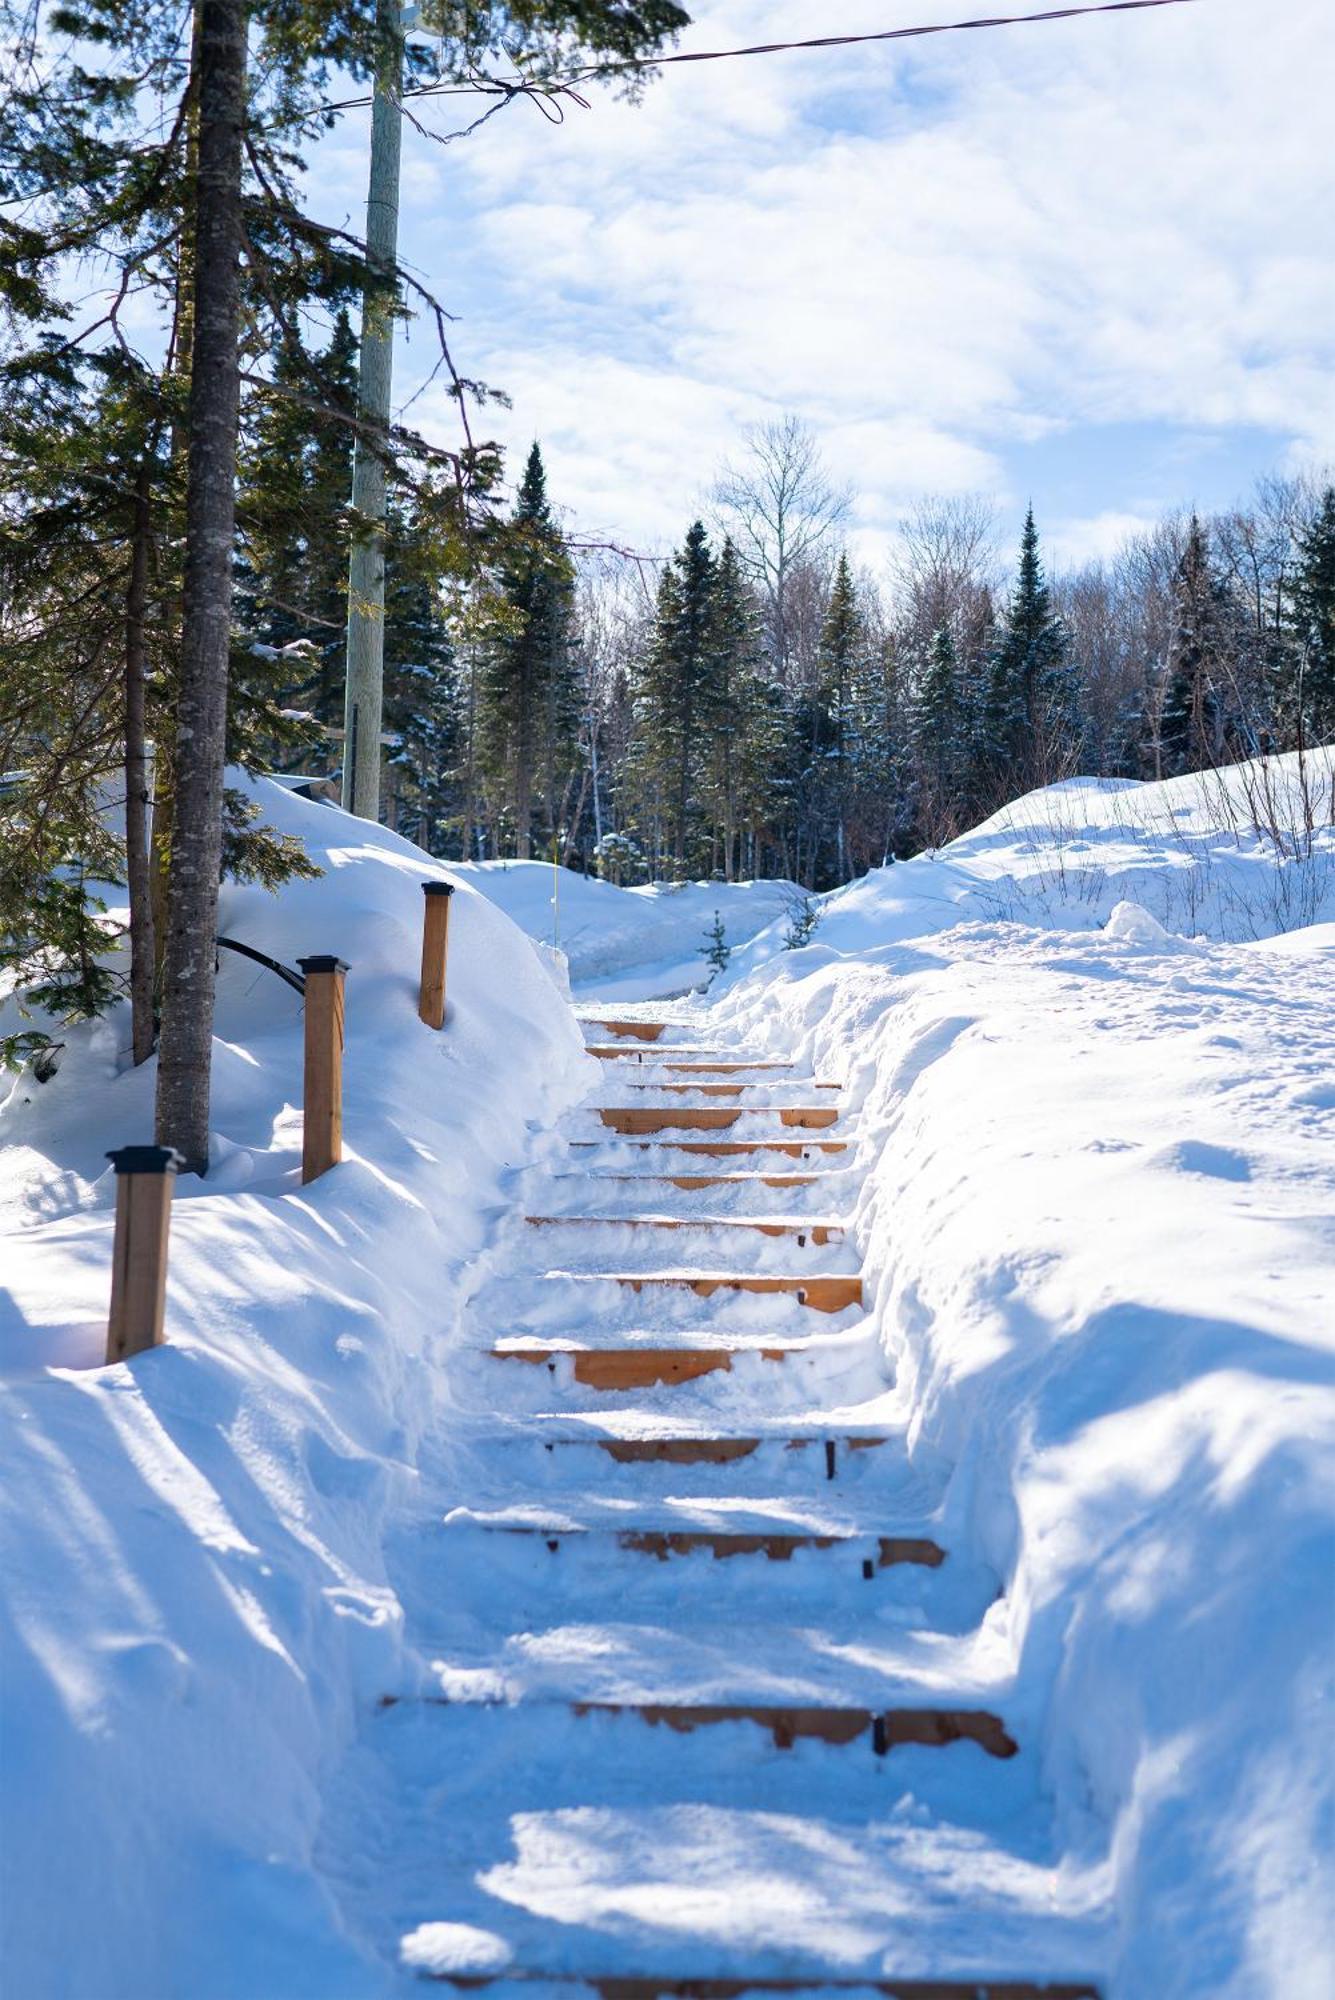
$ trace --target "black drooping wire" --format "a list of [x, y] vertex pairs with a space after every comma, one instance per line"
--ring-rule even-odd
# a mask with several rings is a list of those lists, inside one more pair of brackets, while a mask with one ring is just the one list
[[[928, 37], [961, 32], [1047, 23], [1098, 15], [1113, 15], [1164, 7], [1196, 4], [1196, 0], [1094, 0], [1094, 4], [1068, 6], [1027, 14], [989, 17], [761, 44], [729, 49], [683, 52], [588, 65], [565, 76], [536, 81], [516, 77], [513, 81], [491, 78], [409, 86], [402, 93], [403, 98], [499, 93], [531, 95], [548, 90], [555, 92], [595, 79], [628, 72], [678, 65], [731, 60], [799, 51], [820, 50]], [[327, 112], [369, 107], [373, 99], [364, 95], [325, 106]]]

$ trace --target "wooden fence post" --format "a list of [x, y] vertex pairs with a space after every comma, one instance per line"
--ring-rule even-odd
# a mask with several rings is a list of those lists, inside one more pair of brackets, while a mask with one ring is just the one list
[[106, 1358], [109, 1365], [162, 1344], [171, 1206], [176, 1176], [183, 1157], [173, 1148], [134, 1144], [107, 1153], [117, 1175], [111, 1295]]
[[453, 894], [453, 884], [431, 880], [422, 884], [425, 901], [419, 1000], [419, 1018], [432, 1029], [442, 1029], [445, 1015], [447, 958], [450, 900]]
[[335, 956], [319, 955], [297, 960], [305, 979], [304, 1105], [302, 1184], [314, 1181], [342, 1160], [342, 1079], [346, 964]]

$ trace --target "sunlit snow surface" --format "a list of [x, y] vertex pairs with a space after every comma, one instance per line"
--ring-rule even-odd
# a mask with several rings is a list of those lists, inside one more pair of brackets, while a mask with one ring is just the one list
[[[523, 1212], [577, 1210], [566, 1139], [590, 1132], [594, 1070], [545, 967], [501, 912], [464, 888], [452, 916], [449, 1029], [433, 1038], [414, 1014], [422, 878], [439, 870], [400, 840], [261, 788], [270, 816], [309, 837], [328, 873], [278, 896], [228, 890], [225, 928], [284, 959], [331, 950], [350, 960], [346, 1166], [301, 1191], [297, 998], [266, 973], [225, 958], [215, 1071], [216, 1170], [177, 1200], [166, 1351], [100, 1370], [113, 1198], [104, 1149], [149, 1136], [153, 1074], [124, 1069], [125, 1021], [74, 1033], [54, 1084], [19, 1083], [0, 1110], [0, 1521], [4, 1635], [0, 1966], [24, 2000], [377, 2000], [432, 1970], [923, 1973], [1099, 1971], [1113, 2000], [1325, 2000], [1332, 1983], [1332, 1272], [1335, 1268], [1335, 943], [1324, 794], [1293, 853], [1246, 814], [1293, 766], [1159, 788], [1076, 784], [1039, 795], [937, 856], [894, 866], [832, 898], [810, 948], [783, 952], [784, 916], [737, 957], [714, 1003], [691, 1001], [693, 1039], [734, 1040], [845, 1084], [854, 1152], [824, 1159], [811, 1202], [851, 1227], [821, 1268], [865, 1267], [870, 1306], [819, 1328], [820, 1351], [637, 1397], [616, 1411], [568, 1375], [485, 1358], [487, 1340], [645, 1339], [688, 1324], [682, 1301], [632, 1309], [598, 1274], [649, 1265], [653, 1248], [571, 1228], [525, 1232]], [[1022, 1752], [778, 1749], [749, 1724], [684, 1737], [626, 1716], [569, 1714], [564, 1695], [624, 1696], [658, 1675], [683, 1696], [879, 1695], [955, 1685], [1003, 1709]], [[645, 1562], [597, 1539], [648, 1510], [663, 1528], [836, 1533], [848, 1550], [781, 1563]], [[666, 1435], [723, 1424], [764, 1440], [727, 1478], [625, 1468], [543, 1436]], [[741, 1250], [710, 1223], [776, 1197], [694, 1194], [682, 1261], [779, 1268], [771, 1238]], [[607, 975], [652, 989], [690, 954], [677, 928], [606, 944]], [[861, 1576], [870, 1537], [929, 1528], [950, 1552], [945, 1566]], [[784, 1439], [805, 1426], [885, 1435], [834, 1483]], [[810, 1336], [793, 1305], [729, 1300], [717, 1322], [763, 1344]], [[607, 1184], [607, 1214], [652, 1207], [631, 1182]], [[614, 1145], [601, 1166], [642, 1173], [655, 1157]], [[713, 921], [707, 884], [689, 925]]]

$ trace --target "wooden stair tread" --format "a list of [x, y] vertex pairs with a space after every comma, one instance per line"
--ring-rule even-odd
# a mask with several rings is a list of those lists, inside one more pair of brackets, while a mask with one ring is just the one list
[[642, 1438], [597, 1436], [544, 1439], [545, 1449], [597, 1449], [620, 1465], [662, 1464], [677, 1467], [732, 1464], [751, 1458], [765, 1446], [778, 1446], [786, 1453], [804, 1453], [813, 1449], [823, 1454], [826, 1479], [836, 1478], [839, 1451], [855, 1453], [886, 1448], [894, 1441], [887, 1435], [786, 1436], [776, 1434], [747, 1436], [693, 1435]]
[[570, 1359], [575, 1382], [581, 1386], [618, 1393], [661, 1386], [678, 1386], [714, 1373], [732, 1373], [735, 1358], [752, 1355], [771, 1363], [782, 1363], [791, 1354], [807, 1354], [813, 1350], [808, 1342], [737, 1341], [728, 1345], [699, 1346], [603, 1348], [549, 1345], [532, 1347], [499, 1342], [489, 1350], [493, 1358], [547, 1367], [553, 1372], [562, 1358]]
[[675, 1106], [661, 1105], [595, 1107], [597, 1117], [608, 1128], [626, 1136], [641, 1136], [669, 1130], [725, 1131], [735, 1125], [741, 1117], [756, 1114], [778, 1119], [785, 1127], [812, 1130], [828, 1129], [838, 1122], [839, 1112], [833, 1108], [767, 1105], [752, 1107]]
[[714, 1229], [755, 1233], [771, 1238], [797, 1237], [818, 1247], [845, 1240], [845, 1225], [837, 1220], [818, 1218], [808, 1220], [766, 1217], [672, 1216], [652, 1214], [617, 1216], [579, 1215], [527, 1216], [526, 1223], [533, 1227], [604, 1227], [680, 1231], [694, 1229]]
[[[759, 1139], [737, 1141], [641, 1140], [633, 1138], [625, 1142], [633, 1149], [642, 1151], [657, 1150], [683, 1152], [699, 1156], [732, 1157], [755, 1153], [776, 1153], [787, 1157], [800, 1158], [811, 1152], [834, 1154], [849, 1151], [848, 1140], [833, 1141], [816, 1139], [796, 1140]], [[606, 1149], [608, 1141], [575, 1139], [569, 1142], [571, 1149]]]
[[802, 1307], [829, 1313], [863, 1305], [861, 1276], [841, 1274], [815, 1274], [795, 1277], [686, 1271], [653, 1273], [581, 1272], [551, 1271], [546, 1277], [583, 1284], [611, 1282], [638, 1293], [647, 1288], [688, 1290], [706, 1300], [719, 1292], [749, 1293], [764, 1296], [794, 1296]]
[[945, 1551], [930, 1537], [861, 1532], [817, 1533], [756, 1530], [731, 1532], [664, 1528], [615, 1529], [469, 1520], [459, 1525], [542, 1541], [555, 1554], [563, 1541], [614, 1540], [618, 1549], [655, 1558], [661, 1562], [705, 1552], [720, 1561], [762, 1554], [769, 1562], [788, 1562], [798, 1550], [841, 1551], [872, 1544], [877, 1552], [871, 1561], [878, 1570], [906, 1565], [937, 1568], [946, 1561]]

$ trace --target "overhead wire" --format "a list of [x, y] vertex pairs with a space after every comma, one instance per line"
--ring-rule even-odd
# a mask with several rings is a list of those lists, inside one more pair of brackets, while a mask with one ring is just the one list
[[[917, 39], [971, 31], [1051, 23], [1101, 15], [1121, 15], [1168, 7], [1198, 4], [1198, 0], [1091, 0], [1091, 4], [1074, 5], [1023, 14], [985, 17], [880, 30], [787, 40], [723, 49], [676, 52], [584, 66], [565, 75], [539, 79], [518, 75], [509, 80], [487, 76], [408, 86], [401, 93], [402, 99], [507, 92], [529, 96], [567, 90], [578, 84], [622, 74], [668, 67]], [[328, 104], [321, 109], [332, 112], [369, 107], [373, 100], [369, 94]]]

